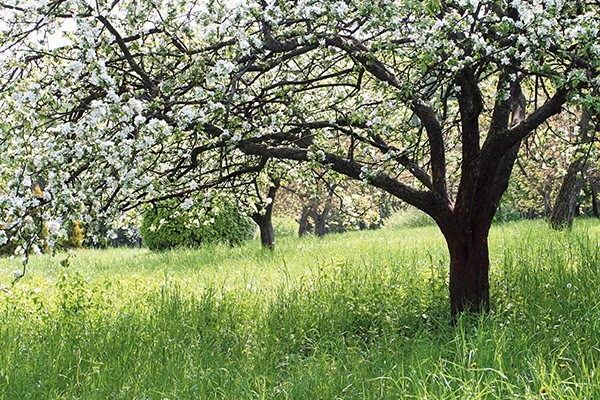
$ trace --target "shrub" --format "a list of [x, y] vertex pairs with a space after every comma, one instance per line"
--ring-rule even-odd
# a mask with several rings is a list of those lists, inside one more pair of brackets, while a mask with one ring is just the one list
[[197, 247], [211, 243], [225, 243], [234, 246], [252, 238], [256, 228], [254, 223], [248, 218], [242, 215], [236, 207], [231, 204], [225, 203], [211, 209], [193, 206], [185, 211], [177, 201], [165, 201], [154, 207], [147, 208], [144, 212], [140, 231], [144, 245], [153, 250], [164, 250], [179, 247]]

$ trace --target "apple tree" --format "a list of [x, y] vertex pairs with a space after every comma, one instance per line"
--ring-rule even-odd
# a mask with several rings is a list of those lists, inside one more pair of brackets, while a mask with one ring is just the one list
[[[237, 186], [272, 158], [318, 166], [374, 186], [431, 215], [446, 239], [450, 255], [450, 300], [452, 317], [465, 310], [480, 311], [489, 309], [489, 278], [488, 233], [502, 194], [506, 190], [520, 144], [539, 126], [571, 102], [597, 111], [600, 59], [598, 2], [583, 0], [387, 0], [243, 0], [228, 2], [213, 0], [4, 0], [0, 5], [4, 18], [0, 26], [0, 128], [2, 132], [0, 173], [3, 240], [35, 236], [35, 224], [30, 221], [32, 209], [41, 209], [52, 234], [63, 215], [100, 216], [162, 197], [182, 197], [218, 181]], [[31, 196], [31, 184], [42, 181], [43, 198]]]

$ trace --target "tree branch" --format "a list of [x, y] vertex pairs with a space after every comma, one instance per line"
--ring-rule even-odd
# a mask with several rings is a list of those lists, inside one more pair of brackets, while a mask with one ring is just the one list
[[[430, 191], [423, 191], [415, 189], [383, 173], [378, 173], [368, 179], [370, 184], [385, 191], [422, 210], [431, 216], [439, 223], [442, 230], [446, 231], [451, 228], [448, 224], [451, 211], [448, 200]], [[239, 149], [247, 155], [258, 155], [273, 158], [300, 161], [309, 161], [308, 150], [291, 148], [272, 148], [246, 141], [239, 144]], [[355, 161], [351, 161], [329, 153], [325, 153], [325, 157], [322, 163], [329, 166], [332, 170], [349, 177], [358, 180], [364, 179], [363, 172], [363, 165]]]
[[108, 30], [115, 38], [115, 40], [132, 69], [137, 72], [145, 86], [150, 92], [152, 96], [156, 96], [158, 93], [158, 89], [152, 81], [144, 69], [137, 63], [132, 55], [123, 39], [119, 33], [112, 25], [104, 15], [98, 15], [97, 18]]
[[442, 127], [435, 114], [433, 108], [420, 99], [414, 97], [412, 103], [412, 109], [419, 118], [424, 126], [429, 140], [431, 169], [432, 176], [433, 190], [440, 195], [447, 198], [448, 197], [446, 175], [445, 147], [442, 132]]

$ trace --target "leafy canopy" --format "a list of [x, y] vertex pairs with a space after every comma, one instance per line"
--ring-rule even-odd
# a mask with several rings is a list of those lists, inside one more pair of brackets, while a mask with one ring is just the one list
[[[441, 226], [454, 208], [461, 179], [494, 180], [464, 172], [471, 163], [492, 164], [568, 101], [598, 109], [600, 46], [597, 40], [600, 23], [597, 2], [552, 0], [357, 1], [287, 0], [222, 2], [209, 0], [44, 0], [5, 0], [0, 6], [3, 18], [0, 24], [0, 153], [0, 242], [26, 243], [41, 233], [31, 214], [40, 212], [52, 236], [60, 234], [66, 217], [88, 222], [95, 218], [105, 218], [158, 199], [175, 197], [183, 199], [206, 187], [240, 188], [267, 166], [294, 171], [296, 161], [327, 168], [378, 187], [431, 214]], [[511, 127], [506, 110], [523, 87], [541, 101], [526, 104], [527, 118]], [[44, 190], [41, 198], [31, 192], [36, 183]], [[26, 244], [17, 251], [28, 252]]]

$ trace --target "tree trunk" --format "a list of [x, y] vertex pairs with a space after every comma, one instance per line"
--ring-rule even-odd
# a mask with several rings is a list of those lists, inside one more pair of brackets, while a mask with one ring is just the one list
[[325, 203], [321, 212], [319, 212], [317, 206], [313, 207], [312, 218], [314, 222], [315, 226], [315, 235], [319, 237], [325, 236], [329, 231], [327, 225], [332, 207], [334, 193], [334, 187], [330, 187], [326, 198]]
[[456, 233], [446, 237], [450, 254], [450, 291], [451, 313], [452, 322], [456, 321], [457, 315], [465, 311], [474, 312], [489, 312], [489, 282], [488, 278], [489, 270], [488, 235], [489, 230], [481, 226], [474, 229], [472, 234]]
[[549, 218], [552, 213], [552, 208], [551, 191], [552, 189], [550, 184], [546, 184], [541, 192], [544, 204], [544, 217]]
[[274, 231], [272, 222], [271, 213], [266, 214], [262, 215], [256, 213], [252, 215], [252, 218], [259, 228], [261, 242], [262, 246], [274, 251], [275, 243]]
[[273, 206], [275, 201], [275, 197], [280, 185], [279, 184], [279, 180], [273, 179], [273, 184], [269, 187], [266, 204], [262, 213], [260, 212], [256, 212], [251, 216], [253, 220], [259, 227], [261, 243], [263, 247], [274, 251], [275, 243], [275, 239], [272, 218]]
[[314, 222], [314, 232], [317, 237], [321, 237], [325, 236], [328, 232], [327, 223], [329, 215], [329, 212], [331, 208], [329, 202], [328, 202], [322, 212], [320, 213], [315, 209], [312, 214], [312, 218]]
[[313, 220], [315, 224], [315, 235], [318, 237], [322, 237], [326, 235], [328, 233], [326, 223], [326, 215], [315, 213], [313, 216]]
[[[471, 147], [463, 149], [463, 157], [462, 174], [450, 224], [445, 224], [446, 230], [439, 224], [448, 245], [450, 256], [450, 280], [449, 285], [450, 293], [451, 321], [455, 324], [458, 314], [466, 311], [476, 313], [490, 311], [489, 278], [489, 261], [488, 238], [493, 218], [498, 208], [502, 195], [506, 191], [512, 170], [516, 160], [520, 143], [515, 143], [500, 157], [484, 148], [479, 148], [478, 124], [468, 124], [470, 115], [463, 110], [463, 143], [469, 141]], [[490, 131], [491, 137], [506, 128], [509, 119], [515, 126], [525, 119], [525, 98], [518, 82], [513, 82], [511, 89], [511, 99], [497, 105]], [[462, 107], [466, 110], [483, 106], [478, 93], [463, 92], [467, 99], [458, 97]]]
[[560, 190], [556, 198], [550, 219], [550, 224], [553, 229], [561, 230], [571, 228], [574, 220], [577, 203], [577, 198], [585, 182], [582, 176], [587, 163], [585, 159], [579, 158], [570, 164], [567, 173], [562, 182]]
[[309, 217], [311, 212], [311, 207], [306, 205], [304, 205], [302, 209], [300, 217], [298, 221], [299, 225], [298, 235], [301, 237], [309, 233], [310, 233], [311, 229], [309, 221]]

